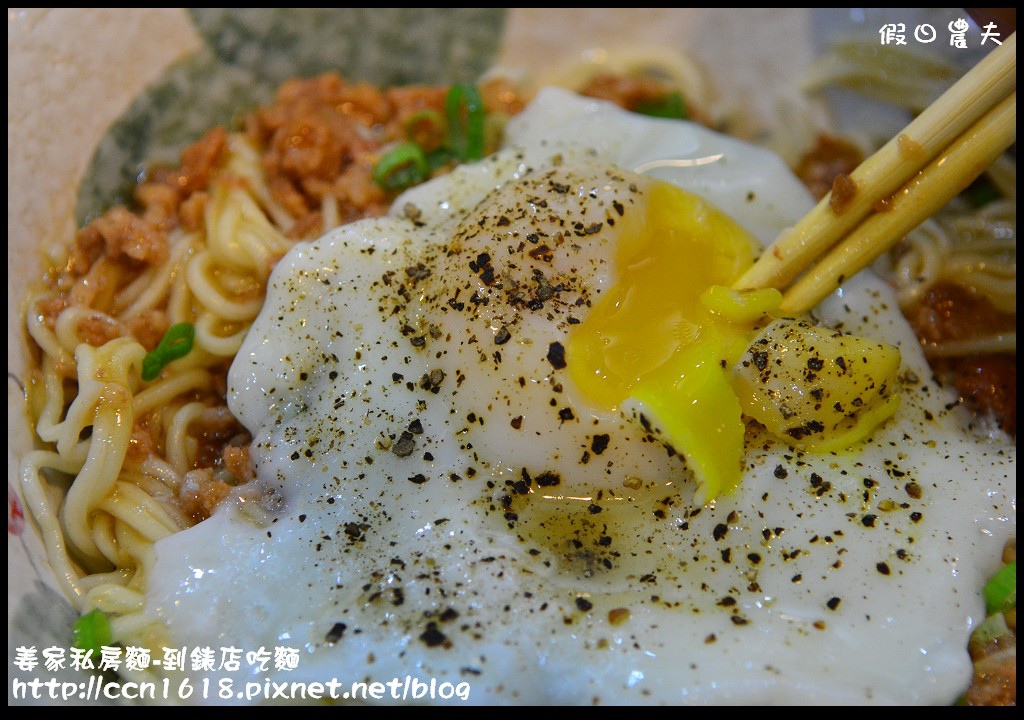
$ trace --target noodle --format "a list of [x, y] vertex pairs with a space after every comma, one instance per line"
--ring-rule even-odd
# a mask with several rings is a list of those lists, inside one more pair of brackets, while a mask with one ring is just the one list
[[[82, 613], [96, 607], [114, 616], [115, 641], [136, 644], [152, 631], [142, 616], [145, 579], [153, 557], [152, 544], [195, 522], [180, 510], [177, 494], [184, 485], [182, 478], [201, 460], [196, 426], [210, 424], [210, 412], [223, 407], [224, 358], [232, 358], [261, 306], [270, 266], [292, 245], [262, 211], [258, 197], [268, 197], [250, 150], [238, 137], [227, 152], [226, 167], [244, 171], [245, 178], [227, 171], [212, 177], [203, 227], [190, 232], [176, 226], [169, 234], [167, 259], [149, 266], [119, 289], [121, 269], [102, 257], [64, 296], [68, 305], [48, 322], [41, 295], [32, 301], [27, 323], [30, 334], [42, 352], [39, 375], [32, 388], [39, 406], [35, 431], [53, 449], [31, 452], [21, 465], [26, 497], [46, 537], [49, 558], [68, 598]], [[195, 322], [196, 346], [189, 356], [169, 366], [157, 381], [144, 386], [138, 376], [147, 349], [126, 331], [132, 322], [153, 312], [166, 317], [165, 324]], [[53, 473], [73, 478], [62, 500], [54, 501], [48, 493]], [[94, 306], [81, 303], [83, 288], [98, 283], [108, 291], [93, 295]], [[113, 337], [95, 347], [82, 337], [87, 326], [92, 336]], [[147, 421], [153, 434], [144, 438]]]
[[920, 299], [925, 291], [941, 281], [959, 283], [974, 293], [987, 297], [1000, 312], [1015, 313], [1016, 227], [1016, 206], [1007, 200], [1001, 200], [990, 204], [978, 211], [969, 213], [952, 213], [932, 219], [907, 236], [904, 249], [889, 261], [888, 276], [898, 290], [902, 307], [907, 308]]

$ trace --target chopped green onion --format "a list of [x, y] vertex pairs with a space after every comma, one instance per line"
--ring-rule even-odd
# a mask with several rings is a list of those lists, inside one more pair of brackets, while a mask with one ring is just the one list
[[86, 651], [92, 651], [93, 656], [99, 657], [102, 647], [112, 645], [112, 635], [110, 623], [105, 613], [98, 609], [94, 609], [90, 612], [79, 617], [73, 627], [73, 646]]
[[[445, 117], [433, 110], [422, 110], [410, 116], [405, 125], [405, 133], [410, 140], [397, 146], [383, 156], [374, 167], [373, 177], [376, 184], [387, 191], [402, 190], [424, 181], [436, 170], [453, 162], [465, 162], [482, 159], [485, 149], [485, 111], [479, 89], [473, 84], [457, 85], [450, 87], [445, 100]], [[431, 147], [434, 135], [443, 135], [447, 127], [447, 140], [441, 147]]]
[[155, 349], [144, 357], [142, 367], [142, 379], [147, 382], [156, 379], [168, 363], [183, 357], [192, 350], [195, 331], [194, 325], [190, 323], [178, 323], [169, 328]]
[[478, 88], [471, 84], [456, 84], [449, 89], [445, 105], [449, 131], [449, 146], [463, 162], [481, 159], [484, 155], [485, 125], [485, 114], [483, 102]]
[[439, 148], [426, 154], [426, 161], [431, 172], [451, 163], [455, 163], [459, 160], [454, 152], [447, 148]]
[[423, 151], [416, 143], [407, 142], [397, 146], [384, 155], [374, 167], [373, 176], [375, 182], [382, 188], [389, 191], [401, 190], [421, 182], [429, 176], [429, 168]]
[[680, 92], [676, 91], [668, 94], [661, 98], [640, 103], [635, 106], [634, 111], [641, 114], [655, 117], [675, 119], [688, 119], [688, 114], [683, 96]]
[[446, 134], [447, 127], [445, 117], [439, 112], [432, 109], [424, 109], [412, 114], [406, 121], [404, 128], [407, 139], [423, 148], [436, 147], [442, 142]]
[[984, 595], [986, 602], [987, 610], [989, 614], [1005, 612], [1016, 607], [1016, 561], [1004, 565], [989, 581], [984, 588]]

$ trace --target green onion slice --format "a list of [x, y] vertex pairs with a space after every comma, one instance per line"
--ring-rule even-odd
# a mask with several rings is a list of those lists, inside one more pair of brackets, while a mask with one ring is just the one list
[[449, 89], [445, 105], [449, 131], [449, 146], [463, 162], [481, 159], [484, 155], [485, 125], [485, 113], [482, 99], [478, 87], [472, 84], [456, 84]]
[[680, 92], [674, 91], [661, 98], [637, 104], [634, 109], [637, 113], [655, 117], [675, 119], [688, 119], [688, 114], [684, 98]]
[[987, 610], [989, 614], [1005, 612], [1016, 607], [1016, 561], [1004, 565], [989, 581], [984, 588], [984, 595], [986, 602]]
[[144, 357], [142, 367], [142, 379], [147, 382], [156, 379], [168, 363], [183, 357], [191, 351], [193, 346], [195, 331], [194, 325], [190, 323], [178, 323], [169, 328], [157, 346]]
[[435, 171], [445, 166], [453, 163], [457, 163], [459, 159], [453, 151], [447, 148], [439, 148], [426, 154], [426, 160], [431, 172]]
[[92, 651], [92, 656], [100, 656], [101, 648], [112, 644], [112, 635], [110, 623], [105, 613], [98, 609], [94, 609], [90, 612], [79, 617], [73, 627], [73, 646], [86, 651]]
[[424, 151], [416, 144], [411, 142], [405, 142], [397, 146], [381, 157], [374, 168], [373, 177], [378, 186], [389, 191], [401, 190], [421, 182], [427, 178], [430, 171]]
[[[446, 136], [447, 128], [445, 117], [439, 112], [432, 109], [424, 109], [412, 114], [405, 122], [404, 129], [406, 137], [410, 142], [414, 142], [424, 148], [435, 146], [441, 141], [437, 140]], [[423, 142], [423, 138], [434, 142]]]

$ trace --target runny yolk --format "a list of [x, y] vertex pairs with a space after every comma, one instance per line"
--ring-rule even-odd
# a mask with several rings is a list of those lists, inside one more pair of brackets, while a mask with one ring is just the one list
[[729, 369], [747, 349], [756, 321], [778, 304], [778, 291], [737, 294], [727, 288], [754, 262], [756, 241], [746, 230], [700, 197], [655, 179], [645, 188], [646, 208], [621, 227], [614, 263], [614, 283], [569, 334], [566, 348], [567, 370], [587, 401], [606, 410], [635, 415], [651, 432], [683, 454], [708, 500], [735, 487], [740, 480], [744, 429], [739, 402], [729, 382]]

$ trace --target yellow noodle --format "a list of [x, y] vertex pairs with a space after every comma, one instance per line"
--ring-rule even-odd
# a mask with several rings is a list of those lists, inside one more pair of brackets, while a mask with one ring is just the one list
[[76, 363], [72, 360], [69, 367], [65, 366], [63, 356], [57, 356], [45, 355], [42, 362], [41, 388], [42, 392], [36, 394], [36, 400], [38, 416], [36, 428], [37, 433], [41, 439], [47, 442], [55, 442], [60, 434], [60, 426], [65, 405], [65, 391], [64, 387], [65, 367], [69, 370], [77, 368]]
[[[233, 356], [262, 305], [269, 269], [292, 244], [278, 228], [295, 222], [269, 196], [256, 150], [240, 136], [231, 136], [225, 166], [211, 177], [205, 222], [197, 232], [175, 228], [168, 234], [168, 259], [129, 278], [123, 267], [103, 256], [63, 294], [63, 309], [49, 318], [43, 310], [52, 293], [30, 298], [25, 326], [41, 353], [38, 376], [31, 386], [30, 401], [38, 438], [49, 447], [25, 455], [20, 474], [26, 505], [40, 527], [50, 563], [66, 596], [82, 613], [97, 607], [110, 614], [115, 642], [153, 647], [166, 637], [161, 625], [143, 612], [145, 587], [155, 556], [152, 544], [194, 523], [181, 509], [179, 496], [187, 473], [194, 471], [199, 443], [192, 433], [197, 421], [224, 420], [217, 378], [223, 377], [224, 359]], [[167, 323], [195, 323], [195, 346], [186, 356], [166, 365], [157, 379], [145, 383], [140, 376], [145, 347], [127, 335], [129, 321], [151, 310], [164, 314]], [[143, 427], [154, 439], [155, 447], [130, 456], [137, 421], [150, 418]], [[95, 348], [87, 343], [98, 334], [117, 338]]]
[[136, 574], [135, 568], [122, 567], [108, 572], [99, 572], [83, 576], [80, 581], [79, 586], [82, 592], [82, 601], [79, 608], [86, 613], [90, 608], [88, 599], [90, 594], [101, 591], [99, 589], [107, 585], [126, 587], [131, 583]]
[[70, 374], [75, 366], [73, 349], [65, 349], [58, 340], [53, 330], [47, 327], [43, 316], [39, 311], [34, 311], [43, 296], [37, 296], [29, 300], [29, 310], [26, 320], [27, 329], [31, 337], [42, 350], [44, 358], [56, 359], [61, 366]]
[[225, 335], [220, 332], [225, 326], [225, 322], [211, 313], [205, 313], [196, 319], [195, 326], [196, 344], [203, 349], [215, 355], [222, 357], [233, 357], [237, 353], [248, 330], [249, 324], [239, 326], [235, 332]]
[[[130, 369], [139, 367], [145, 351], [135, 340], [121, 338], [110, 342], [97, 350], [83, 344], [78, 353], [80, 367], [79, 394], [68, 413], [68, 421], [79, 416], [75, 408], [80, 405], [91, 414], [92, 436], [95, 440], [88, 459], [82, 467], [70, 489], [61, 512], [62, 523], [70, 543], [88, 559], [99, 560], [101, 556], [89, 529], [89, 515], [111, 489], [119, 473], [129, 444], [134, 416], [132, 409], [132, 394], [127, 375]], [[71, 437], [67, 435], [57, 441], [58, 451], [63, 451], [62, 442]], [[73, 437], [77, 440], [84, 422]]]
[[101, 610], [107, 613], [123, 614], [140, 612], [143, 610], [145, 601], [144, 594], [130, 589], [122, 585], [108, 583], [94, 589], [88, 596], [87, 605]]
[[211, 387], [212, 379], [209, 372], [201, 368], [190, 370], [179, 375], [172, 375], [162, 379], [137, 394], [134, 399], [134, 412], [140, 416], [160, 407], [167, 407], [173, 399], [181, 394]]
[[67, 309], [58, 316], [55, 322], [54, 333], [61, 346], [70, 352], [74, 352], [83, 341], [80, 333], [82, 324], [88, 322], [92, 324], [102, 324], [110, 336], [124, 335], [124, 327], [117, 319], [104, 312], [81, 306], [75, 306]]
[[907, 235], [900, 253], [883, 259], [876, 265], [896, 288], [900, 304], [905, 310], [921, 299], [927, 291], [941, 281], [959, 285], [978, 295], [988, 298], [999, 311], [1015, 315], [1016, 301], [1016, 208], [1008, 201], [1002, 200], [990, 204], [980, 211], [962, 208], [952, 208], [925, 223]]
[[117, 542], [115, 518], [106, 512], [94, 512], [91, 517], [92, 521], [91, 528], [93, 538], [100, 553], [111, 563], [117, 567], [126, 567], [130, 565], [129, 559], [122, 551]]
[[75, 607], [81, 608], [82, 591], [80, 585], [81, 573], [71, 558], [65, 540], [64, 532], [59, 520], [57, 511], [44, 486], [43, 468], [50, 468], [73, 476], [84, 463], [85, 457], [83, 453], [75, 451], [62, 455], [54, 452], [39, 450], [26, 455], [21, 464], [21, 484], [27, 511], [31, 512], [39, 527], [49, 564], [62, 591]]
[[273, 226], [286, 233], [294, 226], [295, 221], [288, 212], [273, 199], [264, 181], [259, 156], [256, 148], [241, 135], [232, 135], [229, 139], [230, 154], [225, 168], [226, 172], [245, 179], [249, 190]]
[[147, 310], [160, 307], [170, 291], [175, 277], [181, 273], [192, 249], [191, 237], [180, 230], [174, 230], [169, 237], [170, 253], [168, 261], [156, 267], [148, 269], [121, 291], [115, 301], [114, 312], [124, 318], [132, 318]]
[[87, 305], [99, 310], [106, 311], [112, 307], [114, 291], [116, 287], [115, 270], [108, 259], [100, 258], [76, 284], [71, 290], [69, 294], [70, 305], [75, 306]]
[[194, 443], [188, 434], [188, 428], [190, 424], [200, 419], [206, 406], [198, 402], [194, 402], [186, 405], [174, 413], [167, 432], [166, 443], [166, 451], [168, 460], [178, 472], [183, 474], [193, 466], [195, 449]]
[[218, 261], [229, 267], [234, 267], [265, 281], [276, 258], [291, 246], [281, 233], [275, 229], [252, 197], [241, 184], [219, 183], [214, 189], [212, 198], [207, 207], [207, 241], [211, 251]]
[[150, 542], [154, 542], [184, 528], [177, 523], [154, 499], [138, 486], [125, 482], [118, 482], [113, 490], [96, 508], [105, 511], [118, 521], [118, 532], [126, 525], [131, 528], [142, 538]]
[[186, 274], [189, 287], [199, 301], [205, 306], [212, 309], [220, 316], [230, 320], [245, 321], [254, 319], [262, 305], [263, 297], [253, 297], [249, 299], [239, 300], [232, 299], [229, 294], [218, 287], [217, 271], [213, 256], [207, 251], [201, 253], [189, 266]]

